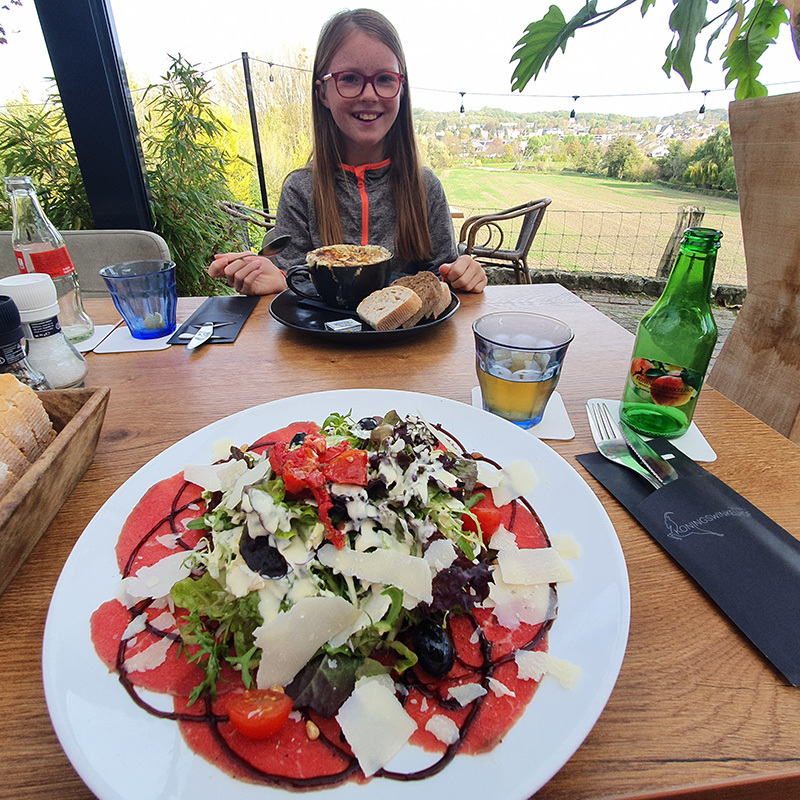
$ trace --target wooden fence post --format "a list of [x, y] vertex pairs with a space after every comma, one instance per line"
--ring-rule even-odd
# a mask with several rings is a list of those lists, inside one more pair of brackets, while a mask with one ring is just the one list
[[699, 226], [704, 218], [705, 207], [689, 206], [682, 206], [678, 213], [675, 227], [664, 251], [657, 269], [656, 278], [668, 278], [678, 253], [685, 229]]

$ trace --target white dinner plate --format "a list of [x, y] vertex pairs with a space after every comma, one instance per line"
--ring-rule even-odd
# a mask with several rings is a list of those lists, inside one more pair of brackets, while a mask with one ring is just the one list
[[[184, 742], [175, 722], [158, 719], [139, 708], [96, 655], [90, 638], [89, 619], [95, 609], [115, 595], [120, 578], [115, 559], [114, 546], [127, 515], [150, 486], [192, 464], [212, 463], [212, 443], [226, 439], [249, 444], [264, 434], [295, 421], [311, 420], [321, 423], [330, 412], [352, 412], [354, 419], [395, 411], [422, 415], [431, 423], [440, 423], [471, 452], [478, 451], [503, 465], [523, 457], [530, 461], [541, 481], [527, 496], [551, 536], [571, 534], [580, 546], [581, 556], [568, 562], [575, 580], [559, 585], [559, 614], [549, 636], [549, 653], [581, 666], [579, 682], [569, 691], [547, 675], [520, 720], [496, 748], [480, 756], [460, 755], [437, 776], [409, 783], [377, 778], [363, 786], [352, 783], [321, 791], [332, 800], [357, 800], [378, 795], [385, 800], [437, 800], [448, 795], [466, 800], [496, 797], [511, 800], [526, 798], [543, 786], [573, 755], [602, 713], [619, 673], [627, 641], [630, 610], [629, 585], [623, 554], [612, 524], [597, 498], [574, 470], [548, 446], [501, 419], [465, 404], [424, 394], [383, 390], [342, 390], [293, 397], [250, 408], [209, 425], [172, 446], [144, 466], [110, 497], [80, 536], [63, 569], [51, 601], [44, 634], [43, 679], [49, 713], [61, 745], [79, 775], [100, 800], [178, 799], [213, 800], [234, 795], [239, 800], [285, 797], [286, 791], [235, 781], [192, 752]], [[417, 755], [400, 752], [399, 760]]]

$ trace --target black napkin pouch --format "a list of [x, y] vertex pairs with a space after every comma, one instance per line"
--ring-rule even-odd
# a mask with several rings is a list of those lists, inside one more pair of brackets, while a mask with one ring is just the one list
[[654, 439], [648, 444], [667, 458], [679, 474], [679, 479], [656, 490], [638, 474], [606, 459], [597, 452], [577, 456], [578, 460], [637, 520], [659, 544], [694, 580], [741, 631], [794, 686], [800, 685], [800, 542], [730, 487], [687, 457], [664, 439]]
[[214, 330], [214, 338], [210, 339], [207, 344], [232, 343], [237, 337], [241, 329], [260, 299], [258, 296], [231, 295], [233, 296], [217, 296], [209, 298], [179, 327], [169, 340], [170, 345], [187, 343], [187, 339], [180, 339], [180, 333], [197, 333], [200, 325], [205, 322], [228, 323]]

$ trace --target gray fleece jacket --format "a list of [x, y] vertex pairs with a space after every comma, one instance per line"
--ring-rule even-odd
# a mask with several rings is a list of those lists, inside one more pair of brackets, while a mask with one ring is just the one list
[[[345, 244], [371, 244], [384, 246], [394, 253], [395, 223], [394, 203], [389, 184], [390, 163], [388, 159], [377, 164], [354, 167], [343, 165], [337, 176], [336, 188], [339, 201], [341, 222]], [[289, 174], [284, 184], [276, 215], [275, 235], [290, 234], [291, 242], [283, 251], [272, 259], [282, 270], [305, 262], [306, 253], [322, 245], [312, 201], [312, 180], [310, 167]], [[458, 257], [450, 212], [441, 182], [430, 169], [424, 168], [424, 177], [427, 195], [428, 222], [434, 253], [429, 262], [410, 262], [394, 256], [393, 272], [412, 274], [424, 269], [435, 271], [441, 264], [453, 262]]]

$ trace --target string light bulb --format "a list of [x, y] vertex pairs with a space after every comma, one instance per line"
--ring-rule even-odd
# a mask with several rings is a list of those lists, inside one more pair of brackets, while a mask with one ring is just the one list
[[274, 85], [274, 76], [272, 70], [273, 64], [272, 62], [268, 62], [269, 68], [269, 82]]
[[[570, 125], [576, 125], [576, 111], [574, 105], [570, 113], [570, 117], [569, 122]], [[579, 94], [572, 97], [575, 104], [579, 98]]]
[[465, 92], [460, 92], [462, 103], [461, 101], [460, 114], [462, 122], [464, 121], [465, 117], [465, 108], [463, 100], [465, 95]]
[[702, 122], [704, 119], [706, 111], [705, 100], [709, 90], [702, 90], [703, 97], [703, 101], [699, 110], [697, 118], [698, 122]]

